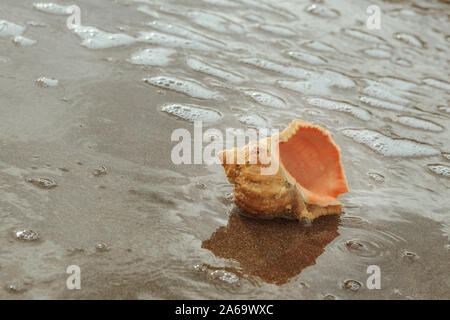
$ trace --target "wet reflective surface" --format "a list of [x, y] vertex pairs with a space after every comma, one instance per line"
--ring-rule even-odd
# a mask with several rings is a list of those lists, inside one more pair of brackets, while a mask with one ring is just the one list
[[[195, 1], [111, 0], [58, 2], [1, 0], [0, 9], [0, 195], [0, 298], [178, 298], [395, 299], [450, 298], [450, 239], [449, 163], [450, 156], [449, 5], [439, 1], [307, 1], [209, 0]], [[232, 188], [219, 165], [176, 165], [171, 162], [172, 132], [181, 127], [193, 132], [193, 121], [203, 119], [205, 127], [215, 129], [261, 127], [284, 128], [295, 117], [325, 126], [340, 146], [350, 192], [341, 197], [345, 212], [339, 217], [329, 217], [307, 226], [290, 221], [258, 221], [236, 214], [232, 201]], [[382, 8], [381, 30], [368, 30], [366, 8], [375, 3]], [[81, 270], [81, 290], [66, 289], [67, 266], [78, 265]], [[366, 284], [369, 265], [379, 265], [381, 272], [381, 290], [370, 290]], [[71, 3], [80, 6], [82, 25], [70, 31], [65, 25]]]

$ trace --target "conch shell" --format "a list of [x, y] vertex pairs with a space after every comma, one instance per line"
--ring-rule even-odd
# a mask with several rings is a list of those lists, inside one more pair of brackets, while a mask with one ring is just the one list
[[[229, 182], [234, 184], [234, 202], [243, 212], [256, 217], [283, 217], [312, 220], [322, 215], [339, 214], [342, 210], [342, 205], [337, 196], [348, 191], [346, 179], [340, 159], [340, 150], [331, 137], [329, 132], [318, 125], [314, 125], [302, 120], [297, 119], [292, 121], [286, 129], [279, 134], [250, 143], [243, 147], [222, 151], [219, 155]], [[279, 164], [272, 174], [262, 174], [263, 170], [274, 164], [277, 160]], [[267, 152], [272, 160], [271, 164], [261, 160], [260, 153]]]

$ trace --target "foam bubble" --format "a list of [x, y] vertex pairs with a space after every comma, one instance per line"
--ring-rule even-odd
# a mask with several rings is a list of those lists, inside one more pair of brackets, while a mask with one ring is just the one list
[[221, 100], [223, 99], [218, 92], [211, 90], [199, 83], [192, 80], [186, 80], [178, 78], [173, 77], [161, 76], [157, 76], [159, 77], [145, 78], [143, 80], [144, 82], [163, 88], [168, 89], [185, 94], [192, 97], [202, 99], [212, 99]]
[[277, 25], [273, 25], [263, 24], [265, 25], [261, 25], [260, 28], [261, 29], [268, 32], [282, 36], [287, 36], [287, 37], [296, 35], [296, 32], [293, 30], [289, 28]]
[[221, 48], [225, 48], [226, 44], [220, 41], [211, 38], [198, 32], [184, 26], [179, 25], [171, 23], [167, 23], [159, 21], [154, 21], [149, 24], [151, 27], [163, 32], [169, 33], [178, 36], [186, 38], [197, 42], [202, 42], [209, 45]]
[[158, 32], [140, 32], [139, 35], [138, 40], [142, 42], [149, 43], [162, 46], [176, 48], [182, 48], [195, 50], [206, 51], [210, 51], [215, 50], [210, 46], [206, 45], [206, 44], [190, 40], [179, 37]]
[[238, 3], [228, 0], [200, 0], [203, 2], [214, 5], [228, 7], [235, 7], [239, 6]]
[[423, 83], [436, 88], [441, 89], [448, 91], [450, 91], [450, 83], [440, 80], [432, 78], [425, 78], [424, 80], [423, 78]]
[[309, 104], [320, 108], [347, 113], [359, 119], [366, 121], [370, 120], [371, 116], [369, 112], [363, 109], [348, 103], [337, 101], [319, 98], [307, 98], [306, 100]]
[[288, 51], [287, 54], [288, 55], [293, 58], [308, 63], [306, 64], [317, 65], [323, 65], [327, 63], [327, 60], [326, 60], [322, 58], [305, 52], [297, 51]]
[[311, 4], [305, 8], [305, 11], [309, 13], [323, 18], [327, 18], [332, 19], [337, 18], [340, 16], [340, 12], [338, 10], [332, 9], [324, 5], [318, 4]]
[[373, 97], [392, 102], [402, 104], [408, 104], [411, 102], [407, 99], [402, 97], [394, 91], [396, 89], [384, 84], [373, 81], [367, 81], [368, 85], [361, 91], [365, 94]]
[[382, 38], [365, 32], [357, 29], [349, 28], [345, 28], [341, 30], [343, 31], [343, 33], [347, 35], [356, 39], [374, 43], [379, 43], [381, 44], [385, 42]]
[[444, 129], [440, 126], [430, 121], [414, 117], [404, 116], [398, 116], [393, 120], [407, 126], [414, 128], [422, 129], [425, 130], [438, 132], [443, 130]]
[[364, 54], [372, 58], [381, 59], [387, 59], [391, 57], [391, 52], [389, 51], [377, 48], [369, 48], [371, 49], [366, 49], [362, 51]]
[[187, 58], [187, 65], [194, 70], [214, 76], [231, 82], [237, 84], [244, 82], [244, 77], [236, 73], [231, 72], [223, 69], [217, 66], [214, 66], [203, 62], [203, 61], [193, 58]]
[[242, 123], [252, 127], [261, 128], [269, 128], [267, 120], [258, 115], [254, 114], [249, 114], [251, 115], [244, 115], [239, 118], [239, 121]]
[[365, 96], [360, 96], [360, 101], [371, 106], [384, 109], [396, 111], [406, 111], [408, 110], [405, 106], [388, 102], [386, 101], [381, 100]]
[[36, 80], [36, 84], [37, 84], [42, 87], [54, 87], [58, 86], [59, 81], [56, 79], [44, 77], [41, 77]]
[[313, 72], [299, 67], [295, 67], [283, 65], [269, 60], [258, 58], [245, 58], [240, 60], [240, 61], [257, 67], [263, 69], [280, 73], [285, 75], [295, 77], [293, 78], [305, 79], [310, 78], [313, 74]]
[[12, 39], [12, 40], [14, 44], [21, 46], [30, 46], [36, 44], [37, 41], [32, 39], [27, 38], [22, 36], [17, 36]]
[[402, 42], [415, 47], [420, 48], [424, 48], [425, 46], [423, 41], [418, 37], [414, 35], [406, 33], [395, 33], [394, 36], [394, 38]]
[[35, 3], [34, 2], [33, 7], [38, 10], [44, 12], [57, 15], [69, 15], [73, 12], [72, 11], [69, 6], [65, 6], [53, 3]]
[[261, 105], [276, 108], [283, 109], [287, 108], [286, 103], [284, 100], [272, 94], [270, 94], [265, 92], [249, 90], [246, 90], [244, 93], [251, 98]]
[[145, 14], [154, 18], [159, 18], [159, 16], [160, 16], [158, 12], [154, 10], [149, 7], [144, 5], [145, 6], [139, 6], [137, 9], [137, 11]]
[[445, 177], [450, 178], [450, 167], [444, 165], [436, 164], [428, 164], [427, 166], [429, 170], [430, 170], [434, 173], [440, 176], [444, 176]]
[[100, 30], [94, 27], [86, 26], [78, 26], [73, 30], [82, 40], [83, 38], [82, 45], [91, 49], [102, 49], [115, 47], [129, 44], [133, 43], [137, 41], [135, 38], [123, 33], [111, 33]]
[[412, 66], [412, 62], [406, 59], [402, 58], [396, 58], [393, 62], [397, 64], [398, 65], [406, 67], [410, 67]]
[[333, 47], [325, 43], [318, 41], [309, 41], [304, 43], [301, 45], [311, 50], [318, 51], [332, 53], [336, 52], [336, 49]]
[[24, 31], [26, 27], [4, 20], [0, 20], [0, 37], [20, 36]]
[[162, 48], [151, 48], [147, 49], [141, 50], [132, 55], [130, 61], [133, 64], [141, 65], [162, 66], [166, 66], [171, 62], [170, 56], [176, 53], [176, 51], [172, 49]]
[[197, 24], [203, 27], [219, 33], [230, 33], [243, 34], [245, 31], [244, 27], [224, 17], [209, 12], [197, 11], [192, 12], [188, 12], [187, 15], [190, 18]]
[[376, 152], [387, 157], [419, 157], [436, 155], [441, 154], [439, 150], [430, 145], [413, 141], [408, 139], [393, 139], [375, 131], [364, 129], [346, 129], [342, 131], [344, 135], [351, 138], [357, 142], [367, 146]]
[[222, 114], [218, 111], [214, 109], [210, 108], [203, 107], [195, 105], [185, 104], [168, 104], [161, 108], [162, 111], [182, 119], [190, 122], [199, 121], [210, 123], [216, 122], [222, 118]]

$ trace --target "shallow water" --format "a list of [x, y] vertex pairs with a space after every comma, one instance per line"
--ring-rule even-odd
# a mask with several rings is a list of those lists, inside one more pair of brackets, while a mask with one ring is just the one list
[[[140, 0], [54, 1], [58, 6], [31, 0], [2, 0], [0, 7], [0, 190], [0, 298], [240, 298], [279, 299], [366, 298], [397, 299], [450, 298], [450, 218], [449, 181], [450, 160], [449, 3], [434, 1], [276, 1], [277, 5], [255, 0], [156, 1]], [[219, 165], [174, 165], [171, 160], [171, 133], [179, 127], [193, 131], [192, 121], [204, 119], [207, 127], [219, 129], [267, 126], [283, 129], [295, 117], [325, 126], [341, 148], [350, 191], [341, 197], [345, 212], [339, 217], [324, 218], [310, 225], [289, 221], [256, 221], [234, 213], [231, 187]], [[381, 30], [368, 30], [366, 8], [375, 3], [382, 8]], [[66, 267], [77, 264], [81, 270], [81, 290], [66, 289]], [[82, 26], [70, 31], [66, 26], [68, 4], [80, 6]], [[368, 265], [381, 267], [381, 290], [369, 289], [366, 285]]]

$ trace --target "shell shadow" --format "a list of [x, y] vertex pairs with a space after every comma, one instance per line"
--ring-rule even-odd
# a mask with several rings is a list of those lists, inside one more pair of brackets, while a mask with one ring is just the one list
[[286, 283], [293, 277], [297, 275], [305, 268], [314, 264], [316, 260], [324, 251], [326, 246], [338, 236], [339, 215], [324, 216], [316, 219], [309, 226], [294, 220], [282, 219], [278, 218], [269, 220], [264, 220], [248, 217], [234, 212], [230, 214], [227, 226], [220, 227], [213, 233], [209, 239], [202, 242], [202, 248], [208, 249], [217, 256], [222, 258], [233, 259], [239, 262], [242, 272], [238, 273], [259, 277], [266, 282], [281, 285]]

